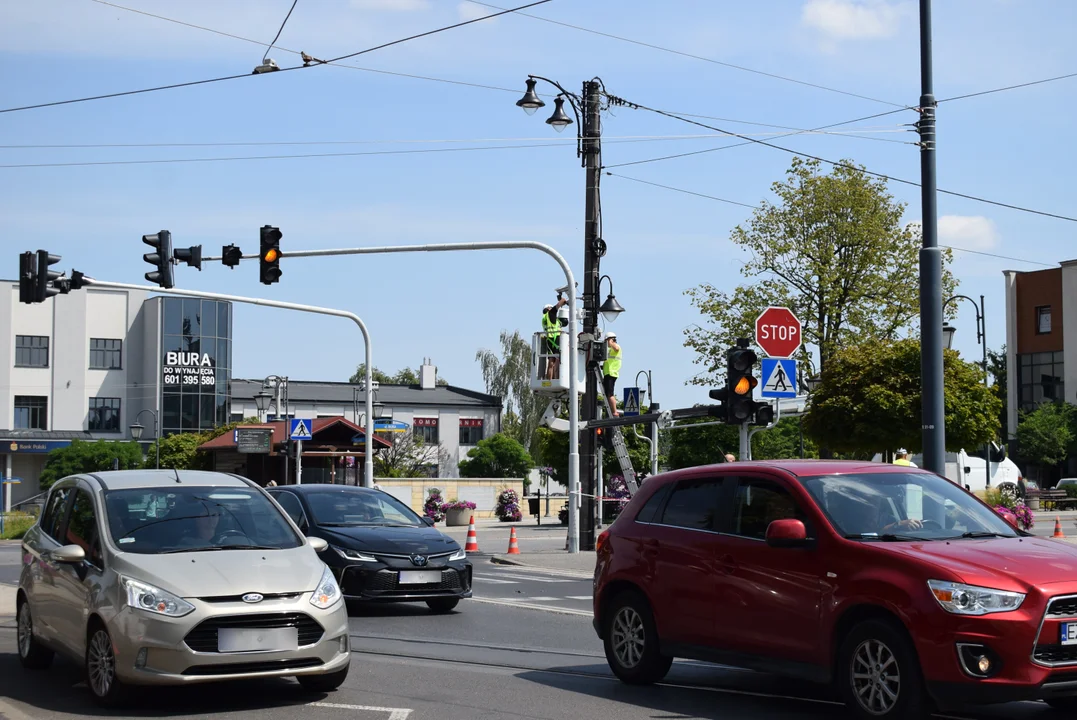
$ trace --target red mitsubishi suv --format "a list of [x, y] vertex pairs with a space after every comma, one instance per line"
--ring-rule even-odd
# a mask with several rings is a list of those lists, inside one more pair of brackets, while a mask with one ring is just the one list
[[641, 684], [662, 680], [675, 657], [712, 661], [835, 685], [854, 714], [867, 719], [919, 718], [927, 709], [1038, 698], [1059, 709], [1077, 711], [1077, 546], [1020, 532], [973, 495], [935, 474], [909, 467], [847, 461], [780, 461], [733, 463], [682, 470], [649, 478], [613, 525], [598, 538], [593, 620], [613, 672], [626, 683]]

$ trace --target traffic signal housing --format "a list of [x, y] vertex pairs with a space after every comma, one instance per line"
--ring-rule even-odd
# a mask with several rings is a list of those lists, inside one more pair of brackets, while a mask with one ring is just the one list
[[147, 253], [143, 256], [145, 262], [150, 263], [155, 269], [145, 274], [145, 279], [166, 289], [174, 288], [174, 279], [172, 261], [172, 245], [170, 231], [162, 230], [155, 234], [142, 236], [143, 242], [155, 248], [155, 252]]
[[727, 394], [725, 403], [728, 422], [738, 424], [752, 419], [756, 410], [753, 392], [759, 381], [753, 374], [757, 356], [755, 352], [747, 347], [747, 341], [738, 340], [738, 345], [727, 352]]
[[44, 250], [37, 250], [37, 264], [35, 276], [35, 288], [34, 301], [40, 303], [51, 297], [57, 295], [61, 291], [53, 284], [62, 277], [63, 273], [48, 269], [51, 265], [55, 265], [61, 261], [61, 257], [52, 254]]
[[260, 230], [260, 251], [259, 255], [260, 267], [260, 280], [263, 284], [270, 285], [278, 282], [282, 273], [280, 266], [280, 242], [282, 235], [281, 231], [276, 227], [265, 225]]
[[31, 251], [20, 253], [19, 290], [19, 298], [21, 303], [31, 304], [35, 303], [36, 291], [36, 258], [35, 253]]
[[173, 254], [175, 259], [180, 262], [184, 262], [187, 265], [201, 271], [202, 255], [202, 245], [198, 245], [185, 248], [176, 248]]

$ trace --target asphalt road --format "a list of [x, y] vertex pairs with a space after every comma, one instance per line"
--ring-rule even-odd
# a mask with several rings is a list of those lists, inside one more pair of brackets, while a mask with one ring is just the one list
[[15, 585], [19, 582], [20, 566], [20, 544], [4, 542], [0, 544], [0, 583]]
[[590, 617], [592, 612], [592, 579], [581, 574], [557, 574], [520, 567], [495, 565], [475, 558], [473, 591], [476, 598], [484, 602], [553, 610]]

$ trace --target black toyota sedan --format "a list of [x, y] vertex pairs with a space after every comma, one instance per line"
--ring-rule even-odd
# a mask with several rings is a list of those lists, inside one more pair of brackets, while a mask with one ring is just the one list
[[325, 539], [330, 545], [320, 555], [336, 576], [346, 598], [362, 602], [425, 602], [434, 612], [449, 612], [463, 599], [472, 596], [472, 565], [457, 542], [440, 532], [396, 498], [380, 490], [348, 486], [314, 484], [269, 488], [269, 492], [306, 535]]

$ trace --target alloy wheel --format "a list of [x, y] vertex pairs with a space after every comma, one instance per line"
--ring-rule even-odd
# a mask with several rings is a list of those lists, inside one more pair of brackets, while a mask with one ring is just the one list
[[891, 713], [898, 701], [901, 688], [900, 670], [895, 655], [887, 645], [878, 639], [869, 639], [860, 643], [853, 655], [851, 667], [851, 681], [855, 697], [862, 708], [871, 715], [881, 716]]
[[115, 658], [110, 637], [106, 631], [99, 629], [92, 636], [88, 650], [87, 659], [88, 676], [92, 691], [99, 697], [107, 696], [112, 687], [115, 680]]
[[19, 608], [17, 627], [17, 643], [20, 656], [25, 659], [29, 656], [33, 639], [32, 634], [33, 627], [29, 603], [25, 602]]
[[642, 661], [645, 645], [645, 631], [643, 621], [639, 613], [633, 607], [625, 606], [620, 608], [614, 619], [612, 626], [612, 644], [614, 653], [618, 661], [624, 668], [629, 669], [635, 668]]

